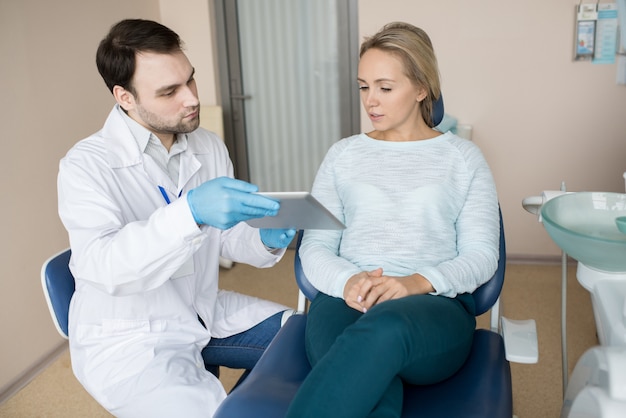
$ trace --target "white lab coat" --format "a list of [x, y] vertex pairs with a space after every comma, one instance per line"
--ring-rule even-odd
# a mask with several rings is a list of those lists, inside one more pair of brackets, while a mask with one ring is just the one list
[[[219, 256], [260, 267], [273, 266], [285, 252], [271, 255], [262, 244], [258, 230], [241, 223], [226, 231], [195, 224], [184, 193], [215, 177], [234, 175], [232, 165], [223, 142], [214, 134], [200, 128], [188, 135], [188, 149], [181, 154], [179, 185], [174, 184], [165, 172], [140, 151], [117, 105], [110, 114], [102, 130], [75, 145], [61, 161], [58, 180], [59, 214], [69, 234], [72, 256], [69, 266], [76, 280], [76, 290], [70, 306], [69, 339], [73, 370], [78, 379], [97, 401], [117, 416], [159, 417], [164, 416], [209, 417], [226, 394], [219, 380], [205, 370], [200, 353], [211, 337], [226, 337], [243, 331], [287, 307], [232, 292], [218, 291]], [[173, 203], [168, 205], [158, 188], [159, 184], [166, 189]], [[206, 329], [198, 321], [197, 314], [203, 319]]]

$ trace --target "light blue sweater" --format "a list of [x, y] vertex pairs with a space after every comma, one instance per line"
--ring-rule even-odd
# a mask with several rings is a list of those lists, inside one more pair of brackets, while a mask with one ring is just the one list
[[318, 290], [335, 297], [343, 297], [344, 285], [352, 275], [382, 267], [384, 275], [403, 276], [419, 273], [431, 282], [437, 294], [453, 297], [460, 293], [471, 292], [491, 278], [497, 266], [499, 251], [499, 219], [496, 189], [489, 167], [478, 146], [449, 132], [432, 139], [406, 142], [391, 142], [372, 139], [363, 133], [339, 141], [330, 148], [318, 171], [311, 193], [348, 227], [344, 231], [306, 230], [300, 250], [304, 272]]

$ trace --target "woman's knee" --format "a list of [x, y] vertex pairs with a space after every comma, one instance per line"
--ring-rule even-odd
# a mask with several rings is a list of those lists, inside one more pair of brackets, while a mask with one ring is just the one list
[[[463, 353], [469, 349], [475, 325], [475, 319], [466, 313], [459, 311], [457, 307], [449, 304], [448, 301], [436, 301], [432, 305], [430, 300], [422, 299], [408, 300], [397, 303], [390, 301], [377, 305], [368, 311], [351, 329], [358, 326], [360, 331], [373, 337], [369, 346], [380, 344], [382, 349], [397, 350], [396, 354], [405, 358], [409, 362], [426, 360], [449, 354], [464, 357]], [[430, 307], [415, 307], [416, 304], [431, 305]]]

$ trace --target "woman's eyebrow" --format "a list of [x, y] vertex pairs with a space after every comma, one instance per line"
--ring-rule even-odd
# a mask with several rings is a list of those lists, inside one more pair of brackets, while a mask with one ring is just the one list
[[[395, 82], [395, 80], [388, 78], [383, 77], [375, 80], [374, 81], [375, 83], [384, 82]], [[367, 82], [364, 79], [357, 77], [357, 81], [362, 82]]]

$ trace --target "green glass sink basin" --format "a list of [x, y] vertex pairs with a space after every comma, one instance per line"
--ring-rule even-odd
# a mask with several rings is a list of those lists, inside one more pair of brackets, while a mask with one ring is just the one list
[[626, 215], [626, 194], [602, 192], [576, 192], [562, 195], [552, 199], [543, 204], [541, 211], [544, 227], [553, 241], [565, 252], [570, 256], [588, 267], [611, 272], [626, 272], [626, 233], [621, 232], [618, 228], [619, 218]]

